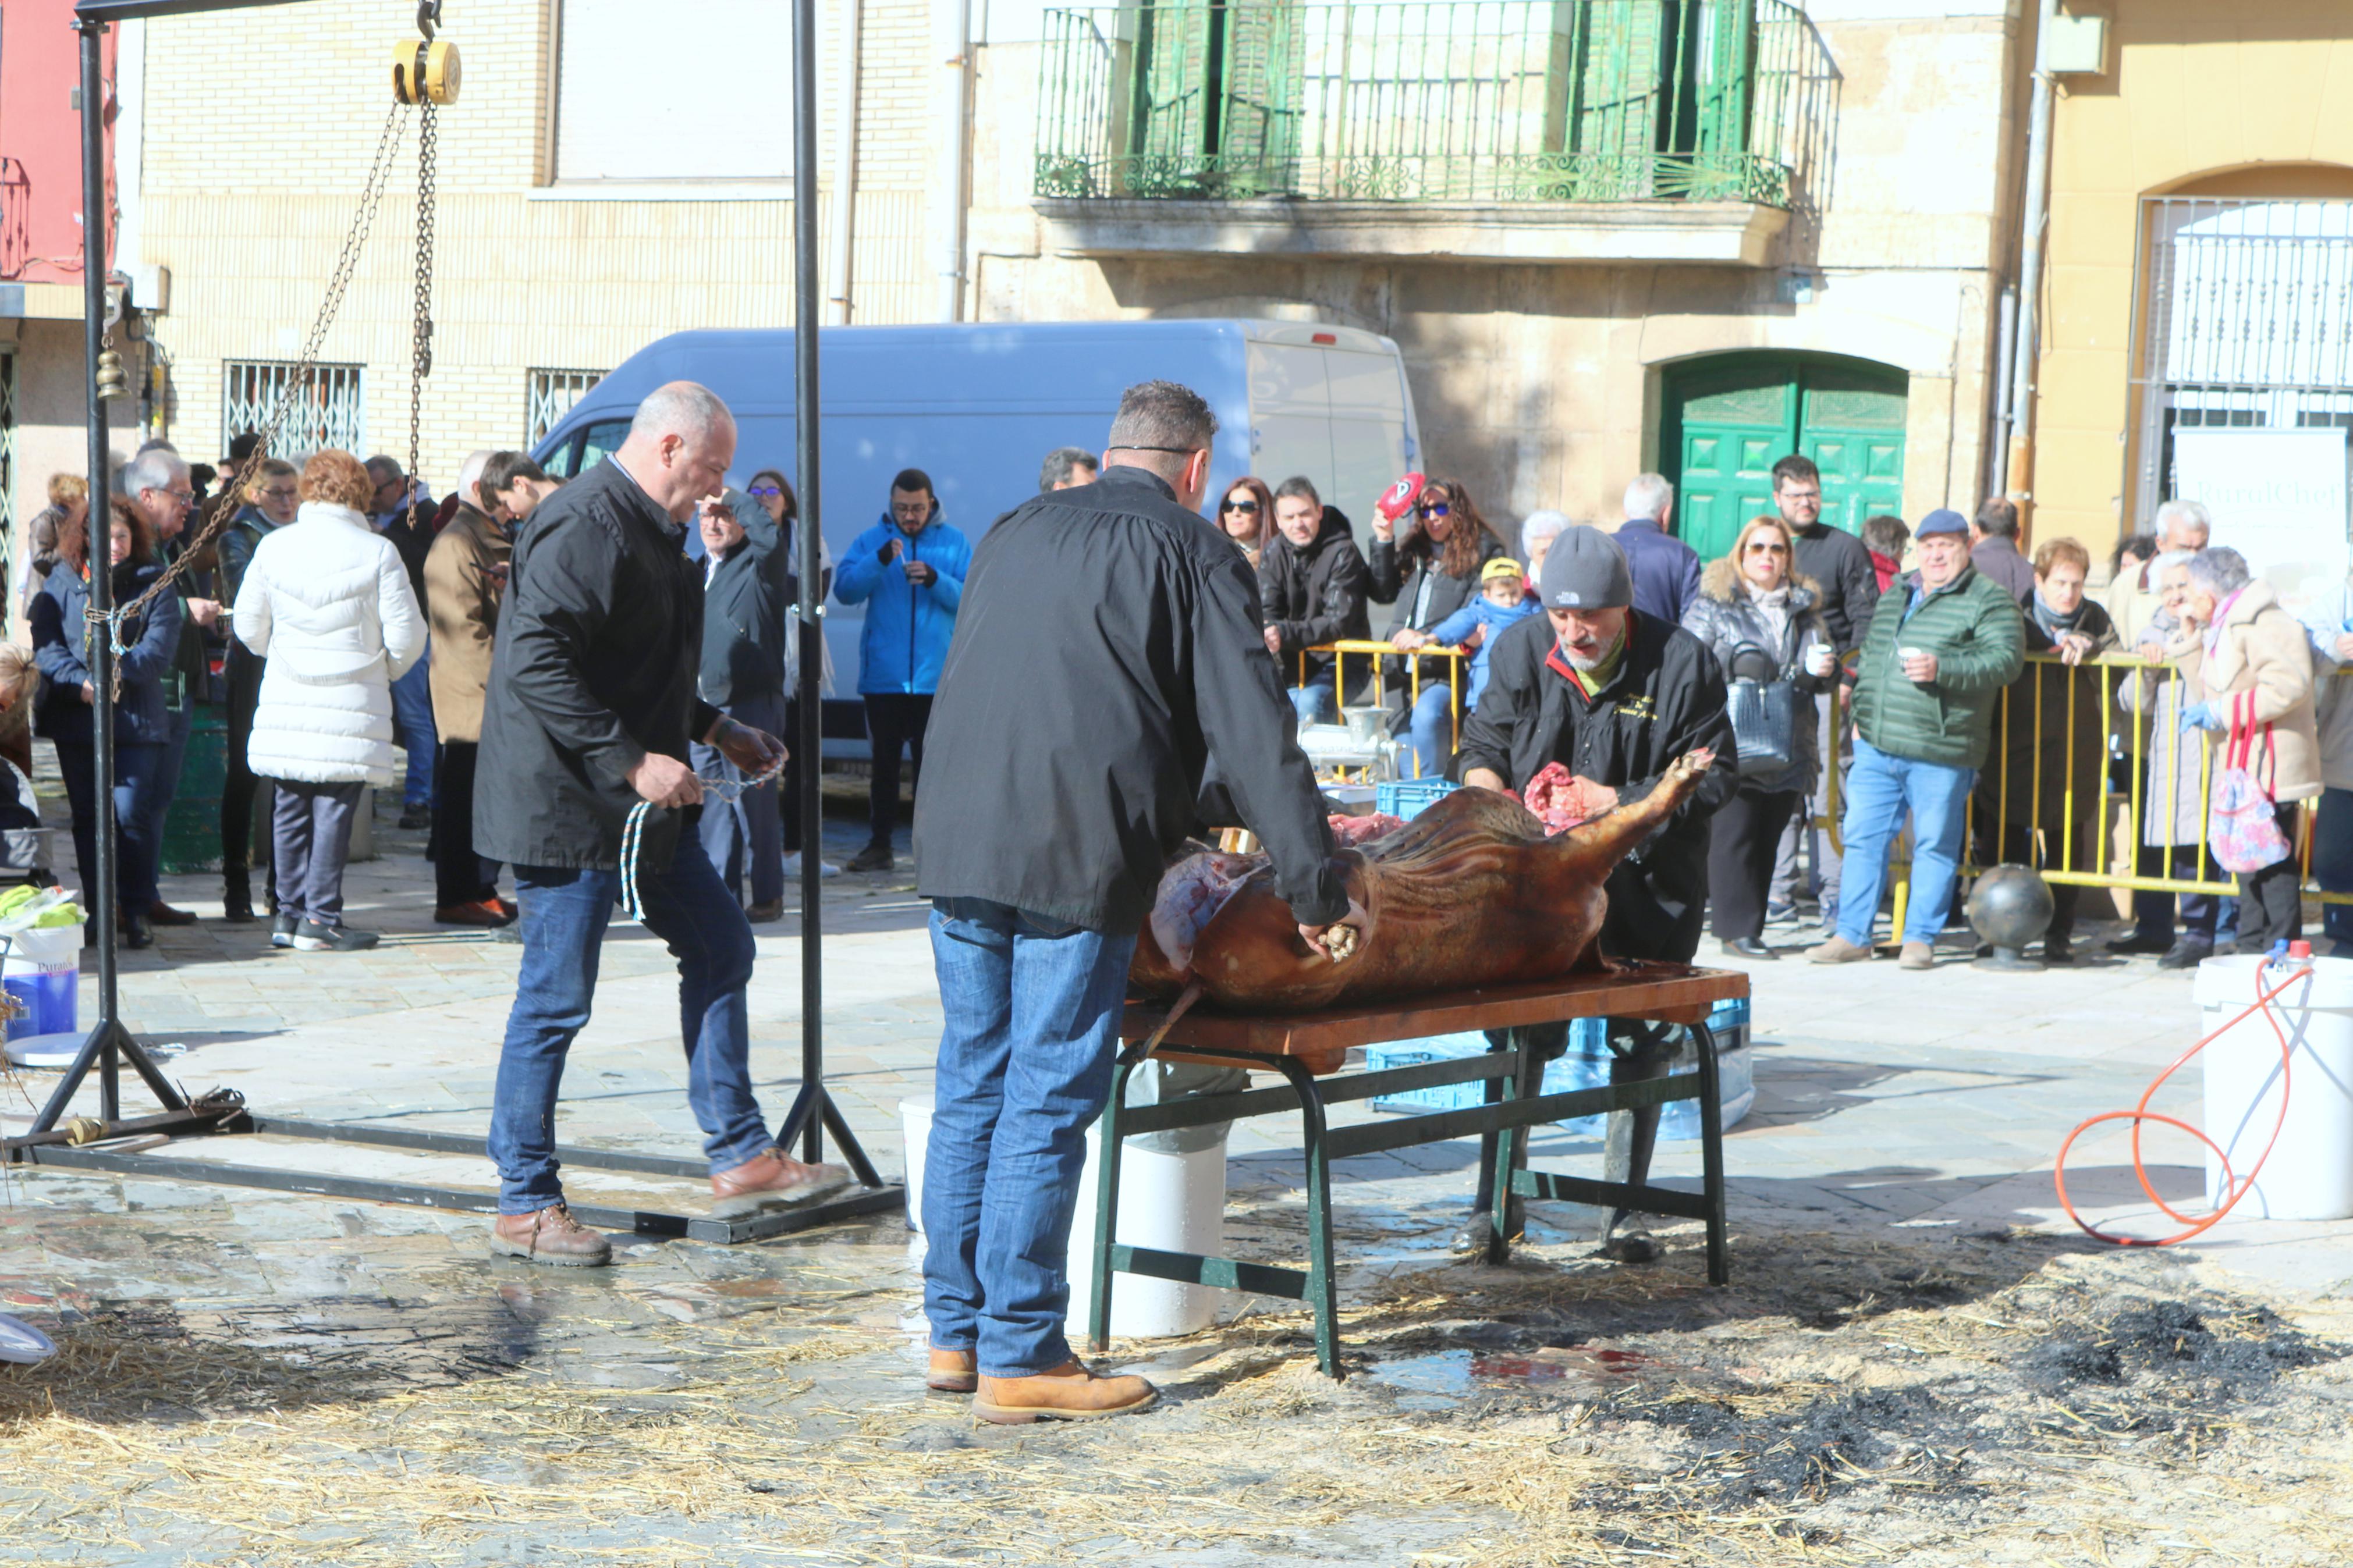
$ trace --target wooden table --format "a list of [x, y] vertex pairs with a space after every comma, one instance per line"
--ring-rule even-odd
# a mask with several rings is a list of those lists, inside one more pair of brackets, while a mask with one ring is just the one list
[[[1496, 1178], [1483, 1197], [1494, 1215], [1489, 1260], [1501, 1262], [1508, 1250], [1506, 1218], [1512, 1195], [1562, 1199], [1704, 1221], [1710, 1281], [1727, 1281], [1720, 1095], [1715, 1042], [1706, 1022], [1716, 1003], [1748, 996], [1746, 973], [1659, 963], [1620, 963], [1618, 973], [1298, 1014], [1240, 1016], [1195, 1009], [1177, 1018], [1154, 1055], [1165, 1059], [1236, 1066], [1282, 1074], [1285, 1085], [1186, 1098], [1165, 1104], [1126, 1107], [1125, 1087], [1167, 1010], [1132, 1001], [1123, 1022], [1123, 1049], [1103, 1121], [1090, 1331], [1093, 1350], [1107, 1349], [1113, 1274], [1123, 1272], [1308, 1301], [1314, 1310], [1319, 1366], [1340, 1378], [1330, 1205], [1332, 1160], [1477, 1135], [1497, 1134]], [[1304, 1271], [1114, 1242], [1123, 1141], [1131, 1136], [1283, 1111], [1297, 1107], [1306, 1152], [1309, 1259]], [[1644, 1169], [1618, 1184], [1514, 1168], [1524, 1128], [1599, 1113], [1645, 1110], [1686, 1099], [1699, 1101], [1704, 1183], [1699, 1194], [1651, 1185]], [[1683, 1025], [1692, 1031], [1698, 1071], [1548, 1095], [1540, 1092], [1545, 1058], [1529, 1041], [1530, 1026], [1597, 1017]], [[1335, 1077], [1353, 1047], [1472, 1030], [1506, 1032], [1507, 1046], [1478, 1057]], [[1326, 1126], [1326, 1105], [1472, 1081], [1488, 1084], [1488, 1103], [1337, 1129]]]

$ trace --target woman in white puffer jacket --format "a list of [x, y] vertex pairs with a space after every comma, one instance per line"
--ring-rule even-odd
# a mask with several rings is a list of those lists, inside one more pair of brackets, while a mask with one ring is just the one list
[[232, 612], [235, 634], [255, 654], [269, 658], [248, 746], [249, 767], [277, 785], [272, 826], [279, 904], [272, 944], [311, 950], [350, 951], [375, 945], [376, 936], [343, 926], [342, 880], [354, 815], [365, 785], [388, 786], [395, 781], [391, 684], [414, 664], [426, 647], [426, 628], [403, 563], [394, 545], [373, 529], [365, 513], [375, 488], [367, 470], [349, 453], [331, 449], [313, 456], [301, 473], [298, 518], [259, 542]]

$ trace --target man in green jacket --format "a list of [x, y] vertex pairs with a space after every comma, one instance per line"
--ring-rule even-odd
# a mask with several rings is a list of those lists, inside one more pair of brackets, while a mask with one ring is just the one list
[[2023, 668], [2022, 619], [2013, 596], [1970, 566], [1968, 522], [1956, 511], [1939, 509], [1924, 519], [1914, 535], [1920, 570], [1894, 585], [1873, 617], [1861, 655], [1854, 696], [1857, 735], [1841, 827], [1844, 847], [1836, 935], [1810, 952], [1816, 963], [1846, 963], [1871, 957], [1871, 932], [1883, 887], [1888, 847], [1909, 812], [1915, 831], [1911, 893], [1902, 933], [1901, 967], [1927, 970], [1953, 895], [1969, 792], [1987, 753], [1999, 694]]

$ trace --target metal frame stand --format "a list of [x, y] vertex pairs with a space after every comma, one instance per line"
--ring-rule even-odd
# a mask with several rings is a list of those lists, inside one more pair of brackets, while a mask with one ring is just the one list
[[[156, 1134], [258, 1134], [431, 1152], [480, 1154], [483, 1141], [473, 1135], [253, 1116], [237, 1095], [216, 1091], [192, 1106], [121, 1021], [117, 980], [112, 645], [104, 636], [93, 637], [98, 823], [95, 901], [100, 1018], [26, 1135], [0, 1141], [0, 1160], [481, 1213], [496, 1213], [496, 1193], [152, 1154], [106, 1142]], [[818, 1162], [828, 1129], [859, 1186], [825, 1203], [732, 1217], [572, 1205], [583, 1223], [630, 1234], [727, 1243], [748, 1242], [904, 1206], [904, 1185], [881, 1179], [822, 1078], [819, 682], [823, 664], [819, 584], [818, 334], [819, 299], [816, 203], [804, 200], [795, 207], [797, 437], [804, 518], [799, 531], [799, 735], [787, 741], [801, 747], [803, 1031], [801, 1087], [776, 1142]], [[107, 213], [100, 41], [108, 21], [288, 3], [283, 0], [84, 0], [79, 10], [85, 213]], [[108, 425], [96, 384], [106, 306], [108, 225], [84, 224], [85, 321], [90, 514], [98, 521], [109, 513]], [[815, 0], [795, 0], [796, 175], [802, 191], [817, 190]], [[708, 1172], [705, 1162], [559, 1145], [557, 1154], [567, 1166], [694, 1179]], [[126, 1121], [121, 1117], [120, 1064], [128, 1060], [166, 1111]], [[58, 1129], [91, 1068], [100, 1073], [101, 1120]], [[92, 610], [102, 616], [112, 607], [107, 572], [91, 574]]]
[[[1147, 1058], [1146, 1041], [1136, 1041], [1122, 1051], [1103, 1119], [1089, 1333], [1091, 1350], [1108, 1349], [1113, 1276], [1123, 1272], [1309, 1302], [1314, 1314], [1317, 1366], [1335, 1380], [1342, 1379], [1331, 1213], [1330, 1168], [1334, 1160], [1479, 1135], [1499, 1139], [1487, 1194], [1495, 1223], [1485, 1262], [1503, 1263], [1510, 1249], [1504, 1221], [1513, 1194], [1604, 1205], [1610, 1209], [1700, 1219], [1706, 1226], [1709, 1282], [1723, 1286], [1729, 1274], [1719, 1085], [1715, 1038], [1704, 1022], [1690, 1023], [1699, 1061], [1695, 1074], [1619, 1080], [1601, 1087], [1548, 1095], [1540, 1092], [1546, 1054], [1532, 1046], [1533, 1026], [1513, 1026], [1505, 1048], [1476, 1057], [1318, 1079], [1301, 1057], [1217, 1047], [1198, 1054], [1284, 1075], [1287, 1084], [1130, 1108], [1124, 1105], [1128, 1079]], [[1306, 1160], [1308, 1267], [1303, 1270], [1116, 1243], [1113, 1238], [1124, 1142], [1127, 1137], [1277, 1112], [1295, 1106], [1301, 1117]], [[1659, 1107], [1683, 1099], [1700, 1102], [1704, 1190], [1697, 1194], [1649, 1184], [1648, 1148], [1640, 1146], [1625, 1182], [1599, 1181], [1514, 1168], [1525, 1162], [1519, 1147], [1536, 1125], [1606, 1112], [1646, 1112], [1653, 1133]], [[1504, 1095], [1484, 1104], [1337, 1129], [1327, 1126], [1325, 1106], [1430, 1088], [1501, 1079]], [[1161, 1053], [1182, 1058], [1193, 1054], [1180, 1048]]]

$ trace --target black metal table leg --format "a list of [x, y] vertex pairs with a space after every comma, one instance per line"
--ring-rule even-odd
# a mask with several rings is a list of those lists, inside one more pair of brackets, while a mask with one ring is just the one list
[[[1514, 1195], [1514, 1175], [1526, 1164], [1526, 1148], [1533, 1136], [1533, 1129], [1510, 1128], [1491, 1135], [1496, 1143], [1489, 1194], [1490, 1233], [1483, 1261], [1499, 1265], [1508, 1260], [1511, 1242], [1510, 1213]], [[1512, 1073], [1501, 1080], [1504, 1100], [1533, 1097], [1541, 1089], [1544, 1061], [1535, 1046], [1533, 1030], [1523, 1026], [1505, 1031], [1514, 1058]]]
[[1700, 1082], [1699, 1108], [1703, 1160], [1708, 1277], [1712, 1285], [1728, 1284], [1728, 1235], [1723, 1145], [1720, 1073], [1714, 1034], [1705, 1022], [1691, 1026]]
[[1295, 1058], [1283, 1057], [1277, 1063], [1299, 1098], [1306, 1156], [1305, 1168], [1308, 1205], [1309, 1273], [1306, 1294], [1314, 1314], [1318, 1366], [1335, 1381], [1344, 1377], [1338, 1358], [1336, 1289], [1331, 1216], [1329, 1161], [1324, 1108], [1312, 1072]]
[[1122, 1051], [1101, 1121], [1098, 1201], [1092, 1254], [1092, 1284], [1090, 1304], [1088, 1340], [1091, 1351], [1098, 1354], [1109, 1349], [1113, 1277], [1111, 1259], [1115, 1231], [1124, 1135], [1120, 1125], [1127, 1086], [1135, 1068], [1145, 1060], [1145, 1047], [1140, 1042]]

